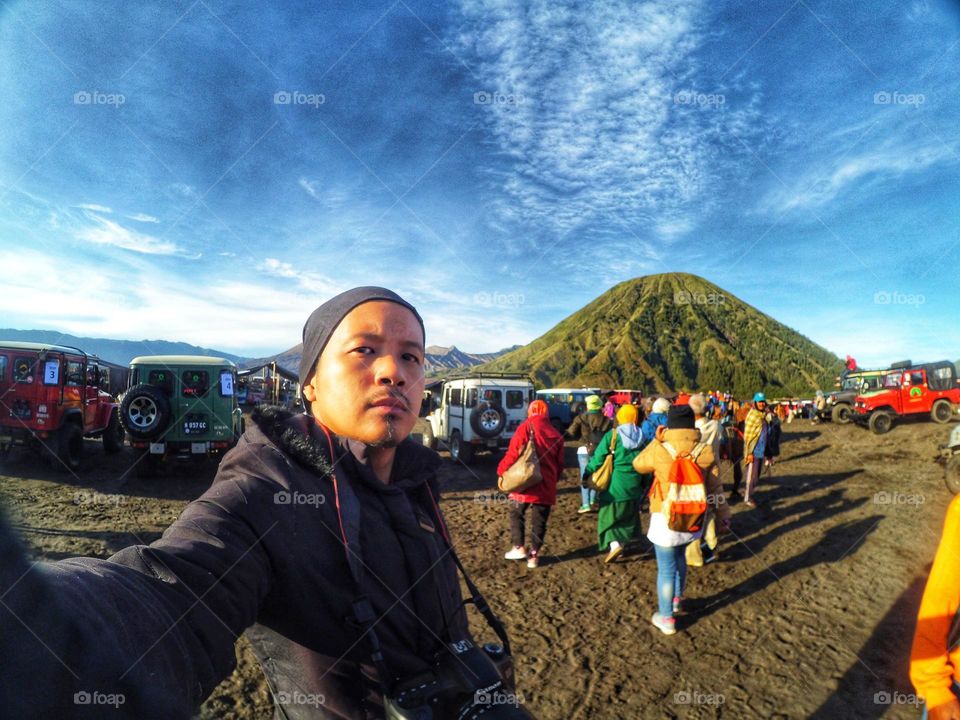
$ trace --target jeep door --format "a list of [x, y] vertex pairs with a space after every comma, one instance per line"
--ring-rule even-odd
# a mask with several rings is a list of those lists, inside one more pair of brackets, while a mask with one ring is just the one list
[[102, 421], [97, 415], [100, 408], [99, 401], [99, 389], [100, 377], [99, 366], [92, 363], [87, 363], [84, 373], [84, 384], [82, 391], [84, 407], [83, 411], [84, 417], [84, 433], [103, 428], [106, 418]]
[[901, 404], [900, 413], [909, 414], [924, 412], [930, 410], [929, 393], [926, 386], [925, 372], [921, 369], [916, 369], [903, 372], [900, 396]]
[[463, 438], [467, 440], [467, 434], [469, 426], [465, 421], [465, 411], [463, 406], [465, 398], [465, 389], [461, 387], [449, 387], [447, 390], [447, 419], [448, 425], [446, 429], [447, 433], [444, 437], [448, 437], [449, 433], [456, 429], [460, 431]]

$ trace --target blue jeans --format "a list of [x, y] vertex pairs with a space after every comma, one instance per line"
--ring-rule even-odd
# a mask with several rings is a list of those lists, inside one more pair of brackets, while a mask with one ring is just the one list
[[659, 612], [661, 616], [668, 618], [673, 616], [672, 602], [674, 597], [683, 597], [687, 567], [685, 554], [686, 545], [667, 547], [654, 545], [657, 564], [657, 591]]
[[[581, 487], [581, 505], [590, 505], [596, 502], [596, 497], [597, 491], [595, 490]], [[582, 478], [590, 457], [589, 454], [579, 454], [578, 452], [577, 457], [580, 470], [580, 477]]]

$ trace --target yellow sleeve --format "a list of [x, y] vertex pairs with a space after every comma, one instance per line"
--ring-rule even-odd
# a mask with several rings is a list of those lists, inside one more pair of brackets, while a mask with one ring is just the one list
[[924, 699], [929, 707], [935, 707], [955, 699], [950, 687], [953, 679], [960, 676], [960, 648], [950, 652], [947, 648], [947, 636], [957, 614], [960, 595], [960, 494], [952, 500], [949, 506], [941, 538], [920, 605], [911, 653], [910, 666], [910, 678], [919, 695]]

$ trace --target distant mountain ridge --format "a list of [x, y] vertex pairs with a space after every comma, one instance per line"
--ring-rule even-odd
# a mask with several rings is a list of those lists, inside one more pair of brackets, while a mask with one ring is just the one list
[[435, 374], [443, 371], [471, 367], [495, 360], [507, 353], [515, 350], [522, 346], [516, 345], [494, 353], [469, 353], [462, 351], [455, 346], [448, 347], [438, 346], [427, 346], [425, 354], [425, 368], [428, 375]]
[[118, 340], [103, 338], [82, 337], [50, 330], [30, 330], [0, 329], [0, 340], [7, 340], [65, 345], [78, 348], [89, 354], [119, 365], [127, 366], [133, 358], [144, 355], [205, 355], [225, 358], [236, 363], [241, 363], [245, 359], [233, 354], [180, 342], [161, 340]]
[[729, 390], [743, 398], [761, 390], [773, 396], [810, 395], [817, 389], [831, 388], [844, 363], [837, 356], [701, 277], [684, 273], [669, 273], [642, 277], [620, 283], [525, 346], [483, 366], [481, 370], [530, 373], [546, 387], [562, 385], [630, 388], [650, 393], [668, 393], [681, 390]]
[[[425, 371], [428, 376], [439, 374], [453, 370], [477, 366], [496, 359], [522, 346], [517, 345], [494, 353], [470, 353], [462, 351], [455, 346], [448, 347], [438, 346], [428, 346], [425, 350]], [[255, 367], [276, 361], [282, 367], [294, 373], [298, 373], [302, 350], [302, 342], [282, 353], [264, 358], [245, 360], [240, 367]]]

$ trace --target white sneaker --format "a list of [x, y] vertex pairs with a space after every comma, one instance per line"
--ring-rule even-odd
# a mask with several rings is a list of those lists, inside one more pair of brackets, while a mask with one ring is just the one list
[[510, 560], [522, 560], [527, 558], [527, 554], [525, 548], [522, 546], [515, 546], [509, 551], [504, 555], [504, 558]]
[[533, 569], [537, 568], [539, 565], [539, 557], [537, 551], [531, 551], [528, 557], [527, 562], [527, 567]]

